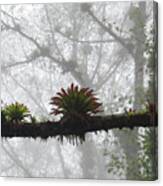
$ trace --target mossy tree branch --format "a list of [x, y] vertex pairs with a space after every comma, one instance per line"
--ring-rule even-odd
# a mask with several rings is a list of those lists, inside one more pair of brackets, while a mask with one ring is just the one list
[[128, 116], [124, 114], [120, 115], [100, 116], [96, 116], [80, 119], [66, 119], [66, 118], [56, 122], [49, 121], [32, 124], [33, 123], [2, 123], [1, 130], [1, 136], [4, 137], [31, 137], [33, 138], [40, 137], [44, 139], [50, 137], [63, 136], [67, 136], [71, 135], [76, 136], [80, 136], [78, 137], [85, 135], [85, 133], [90, 132], [94, 132], [103, 130], [106, 131], [118, 128], [118, 129], [127, 128], [133, 129], [135, 127], [157, 127], [158, 123], [157, 114], [152, 115], [148, 113], [144, 113], [146, 114], [136, 114], [132, 116]]

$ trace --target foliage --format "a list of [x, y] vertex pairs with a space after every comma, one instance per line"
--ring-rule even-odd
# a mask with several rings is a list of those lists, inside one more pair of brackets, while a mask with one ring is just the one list
[[[158, 169], [157, 171], [158, 163], [158, 159], [157, 148], [158, 150], [157, 143], [157, 137], [158, 139], [157, 129], [154, 129], [150, 128], [145, 130], [141, 137], [140, 146], [141, 144], [141, 151], [139, 159], [139, 163], [142, 168], [141, 173], [142, 179], [145, 180], [155, 180], [158, 176]], [[146, 108], [147, 112], [151, 115], [151, 119], [153, 119], [153, 115], [158, 112], [157, 107], [157, 43], [154, 37], [153, 36], [155, 31], [152, 23], [150, 30], [150, 33], [149, 33], [145, 43], [146, 47], [147, 64], [148, 74], [149, 75], [148, 88], [146, 91], [146, 96], [148, 99], [148, 103], [146, 104]]]
[[6, 106], [2, 111], [1, 113], [3, 113], [3, 117], [7, 120], [5, 121], [19, 123], [23, 121], [26, 117], [30, 115], [29, 112], [28, 108], [23, 104], [17, 102]]
[[32, 124], [36, 124], [37, 122], [37, 121], [36, 117], [31, 115], [30, 118], [30, 120]]
[[56, 114], [54, 115], [60, 114], [73, 116], [82, 115], [91, 116], [89, 115], [95, 114], [101, 111], [100, 107], [101, 107], [102, 104], [98, 102], [98, 99], [93, 92], [93, 90], [89, 88], [80, 88], [72, 83], [68, 88], [67, 91], [62, 88], [61, 87], [61, 92], [59, 92], [58, 91], [57, 96], [51, 98], [51, 104], [55, 107], [53, 108], [52, 109], [52, 114]]
[[157, 140], [155, 138], [156, 133], [156, 129], [147, 129], [143, 132], [145, 133], [139, 136], [141, 136], [141, 143], [140, 143], [142, 151], [141, 149], [140, 154], [139, 163], [143, 168], [141, 170], [141, 179], [146, 180], [152, 180], [156, 179], [157, 175], [157, 165], [156, 161], [157, 157], [156, 158], [157, 144]]
[[147, 103], [144, 104], [144, 108], [142, 109], [136, 110], [132, 108], [129, 108], [128, 111], [125, 107], [125, 111], [126, 113], [130, 118], [130, 116], [134, 116], [136, 114], [144, 114], [149, 113], [151, 116], [152, 118], [153, 116], [157, 111], [156, 104], [151, 102], [148, 100], [147, 99]]
[[4, 123], [6, 122], [6, 117], [5, 112], [2, 108], [1, 113], [1, 122]]

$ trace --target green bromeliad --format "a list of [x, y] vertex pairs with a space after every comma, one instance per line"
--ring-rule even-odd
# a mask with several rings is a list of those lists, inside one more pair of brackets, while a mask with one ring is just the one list
[[3, 117], [5, 120], [3, 121], [18, 123], [22, 122], [26, 117], [30, 115], [30, 113], [27, 107], [23, 104], [17, 102], [6, 106], [2, 109], [1, 113], [3, 113]]

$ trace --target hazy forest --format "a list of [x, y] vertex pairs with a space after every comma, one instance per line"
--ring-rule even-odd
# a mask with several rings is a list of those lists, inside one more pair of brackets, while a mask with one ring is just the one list
[[[156, 21], [157, 17], [156, 6], [152, 1], [130, 2], [132, 1], [118, 2], [113, 2], [80, 3], [29, 4], [7, 5], [1, 5], [0, 9], [1, 17], [1, 107], [17, 102], [26, 105], [34, 119], [40, 122], [51, 120], [58, 120], [63, 116], [50, 114], [52, 106], [49, 104], [52, 97], [62, 89], [67, 89], [72, 83], [81, 87], [87, 87], [93, 90], [101, 103], [101, 112], [93, 115], [102, 117], [123, 114], [126, 118], [132, 116], [136, 113], [143, 113], [147, 111], [147, 104], [157, 104], [157, 99], [155, 95], [157, 88], [156, 66], [157, 58], [157, 40], [156, 35], [157, 25]], [[157, 128], [153, 127], [115, 128], [107, 131], [103, 130], [98, 130], [94, 132], [87, 132], [83, 143], [71, 144], [66, 137], [48, 137], [47, 139], [37, 138], [11, 137], [2, 138], [1, 142], [0, 171], [0, 176], [72, 178], [105, 179], [120, 179], [153, 180], [157, 178]]]

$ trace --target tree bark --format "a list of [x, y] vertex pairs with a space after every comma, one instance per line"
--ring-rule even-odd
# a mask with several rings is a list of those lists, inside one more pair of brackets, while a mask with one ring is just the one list
[[4, 137], [32, 137], [34, 138], [39, 137], [43, 138], [54, 137], [58, 135], [76, 135], [78, 136], [83, 135], [88, 132], [95, 132], [103, 130], [106, 131], [113, 129], [121, 129], [125, 127], [126, 128], [132, 129], [135, 127], [157, 127], [158, 124], [157, 119], [157, 114], [152, 115], [148, 113], [144, 113], [146, 114], [136, 114], [132, 116], [121, 115], [101, 116], [96, 116], [88, 117], [84, 119], [80, 120], [81, 119], [69, 119], [64, 121], [61, 119], [60, 121], [56, 122], [51, 121], [36, 123], [35, 124], [29, 123], [22, 123], [18, 124], [14, 123], [2, 123], [1, 130], [1, 136]]

